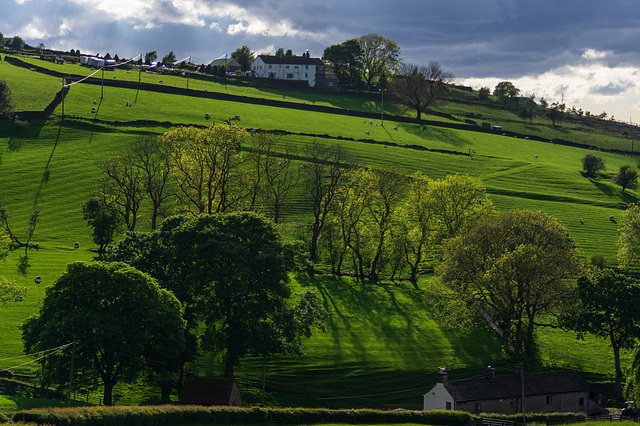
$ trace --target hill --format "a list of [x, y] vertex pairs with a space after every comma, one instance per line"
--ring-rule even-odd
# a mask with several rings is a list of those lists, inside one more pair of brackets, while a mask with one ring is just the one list
[[[0, 121], [0, 144], [3, 148], [0, 169], [0, 203], [10, 210], [13, 229], [21, 230], [33, 208], [42, 210], [34, 241], [40, 242], [40, 250], [14, 251], [0, 267], [0, 273], [30, 288], [26, 299], [2, 310], [0, 365], [16, 367], [15, 373], [33, 377], [37, 372], [31, 365], [20, 366], [25, 360], [9, 359], [23, 353], [17, 326], [39, 307], [45, 289], [70, 261], [98, 258], [86, 248], [94, 246], [79, 207], [95, 189], [100, 175], [95, 162], [119, 153], [141, 135], [158, 135], [179, 124], [206, 126], [239, 115], [241, 128], [287, 132], [281, 140], [298, 148], [297, 162], [305, 161], [303, 147], [314, 141], [343, 145], [368, 167], [390, 166], [408, 174], [418, 170], [434, 178], [462, 172], [482, 181], [498, 209], [525, 208], [540, 209], [564, 222], [585, 257], [602, 254], [610, 265], [616, 265], [616, 221], [627, 203], [638, 201], [636, 191], [623, 192], [609, 181], [613, 169], [636, 162], [622, 128], [631, 136], [634, 129], [592, 118], [574, 117], [554, 127], [541, 115], [524, 124], [514, 109], [506, 108], [493, 98], [483, 104], [471, 92], [457, 91], [422, 123], [411, 119], [408, 111], [385, 101], [385, 126], [379, 126], [379, 94], [300, 91], [248, 82], [191, 78], [188, 90], [202, 92], [198, 97], [169, 93], [164, 89], [146, 90], [95, 84], [74, 84], [65, 100], [65, 119], [60, 104], [47, 119], [31, 119], [28, 127], [22, 130]], [[434, 383], [436, 368], [447, 366], [453, 378], [475, 375], [489, 364], [505, 369], [511, 368], [491, 331], [482, 327], [468, 335], [441, 329], [419, 290], [405, 283], [371, 283], [349, 278], [323, 277], [315, 279], [299, 278], [292, 284], [297, 287], [310, 286], [319, 290], [331, 315], [326, 332], [307, 341], [303, 358], [286, 357], [266, 361], [269, 404], [341, 407], [420, 404], [420, 395]], [[543, 368], [576, 368], [594, 383], [609, 382], [614, 364], [605, 342], [590, 338], [577, 342], [572, 334], [541, 329], [538, 337]], [[13, 65], [0, 60], [0, 75], [9, 83], [19, 111], [44, 109], [62, 85], [58, 78]], [[259, 403], [263, 359], [246, 359], [237, 371], [248, 403]], [[306, 194], [298, 188], [286, 209], [283, 231], [291, 235], [308, 216]], [[580, 145], [598, 147], [608, 170], [596, 179], [582, 178], [580, 159], [589, 151]], [[186, 89], [186, 79], [179, 75], [141, 74], [148, 85]], [[91, 70], [77, 65], [63, 65], [23, 58], [32, 65], [73, 75], [88, 75]], [[154, 390], [121, 387], [121, 402], [146, 402], [154, 399]], [[218, 358], [206, 353], [191, 367], [206, 375], [220, 372]], [[109, 71], [108, 80], [137, 82], [139, 76], [132, 70]], [[502, 132], [484, 131], [481, 122], [502, 125]], [[225, 100], [205, 93], [239, 96]], [[42, 283], [35, 284], [34, 276], [42, 276]]]

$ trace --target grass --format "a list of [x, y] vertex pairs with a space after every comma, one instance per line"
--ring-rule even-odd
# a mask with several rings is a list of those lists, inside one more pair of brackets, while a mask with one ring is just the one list
[[[369, 119], [256, 105], [105, 87], [104, 99], [100, 99], [100, 86], [74, 85], [65, 102], [65, 115], [84, 118], [60, 120], [60, 106], [47, 121], [34, 121], [22, 132], [0, 121], [0, 203], [9, 209], [13, 229], [20, 234], [32, 209], [41, 209], [41, 219], [34, 237], [42, 249], [13, 251], [0, 266], [0, 274], [30, 288], [26, 300], [3, 307], [0, 323], [0, 367], [16, 367], [25, 361], [13, 358], [23, 353], [18, 325], [39, 308], [46, 286], [51, 284], [69, 262], [97, 258], [88, 248], [94, 246], [79, 208], [95, 188], [100, 176], [95, 161], [121, 153], [140, 135], [159, 134], [170, 129], [172, 124], [111, 126], [87, 121], [92, 118], [124, 122], [140, 119], [206, 125], [238, 114], [241, 118], [237, 125], [247, 128], [278, 129], [296, 133], [282, 138], [298, 148], [299, 161], [304, 159], [304, 146], [314, 141], [343, 145], [366, 166], [389, 166], [409, 174], [417, 170], [437, 179], [456, 173], [468, 174], [484, 183], [497, 209], [523, 208], [540, 209], [564, 222], [585, 257], [602, 254], [610, 265], [616, 265], [616, 223], [626, 203], [637, 201], [637, 191], [622, 192], [610, 182], [611, 169], [635, 160], [621, 154], [600, 152], [608, 171], [594, 179], [582, 178], [580, 160], [589, 150], [497, 135], [385, 120], [385, 127], [368, 124]], [[321, 293], [330, 316], [325, 334], [317, 334], [306, 342], [304, 357], [280, 357], [266, 362], [269, 404], [336, 407], [375, 406], [383, 404], [420, 404], [422, 394], [434, 384], [436, 367], [447, 366], [453, 379], [473, 376], [489, 364], [505, 369], [512, 368], [493, 333], [482, 327], [468, 335], [442, 329], [425, 303], [420, 290], [403, 283], [368, 283], [346, 278], [320, 277], [293, 281], [294, 288], [313, 287]], [[541, 361], [545, 369], [575, 368], [607, 392], [614, 364], [606, 342], [591, 337], [582, 342], [562, 331], [541, 329], [538, 334]], [[225, 90], [272, 99], [279, 98], [374, 110], [376, 100], [367, 95], [357, 96], [291, 91], [191, 80], [190, 85], [203, 84], [207, 90]], [[24, 109], [44, 107], [53, 95], [37, 102], [25, 86], [57, 89], [56, 80], [1, 62], [0, 71], [11, 85], [17, 103]], [[263, 360], [248, 358], [236, 369], [246, 403], [259, 403]], [[148, 386], [116, 386], [123, 403], [149, 402], [156, 398]], [[305, 219], [306, 194], [299, 188], [293, 195], [286, 217], [285, 228]], [[209, 375], [222, 372], [219, 358], [205, 353], [192, 367]], [[38, 372], [31, 364], [16, 368], [20, 375], [32, 377]], [[183, 77], [163, 76], [164, 84], [183, 84]], [[414, 149], [414, 146], [470, 154], [458, 155]], [[83, 66], [55, 65], [68, 71], [86, 70]], [[138, 78], [118, 69], [116, 79]], [[141, 230], [148, 229], [147, 217], [142, 221]], [[36, 275], [43, 276], [42, 284], [33, 282]], [[205, 113], [212, 114], [212, 120], [205, 120]], [[567, 127], [567, 133], [581, 136]], [[509, 118], [508, 112], [498, 118]]]

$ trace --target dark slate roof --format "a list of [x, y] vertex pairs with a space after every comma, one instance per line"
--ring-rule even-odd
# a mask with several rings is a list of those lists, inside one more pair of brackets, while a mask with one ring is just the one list
[[317, 58], [313, 58], [298, 56], [281, 56], [259, 55], [258, 57], [263, 60], [264, 64], [271, 64], [294, 65], [324, 65], [321, 59]]
[[235, 381], [232, 379], [218, 379], [196, 378], [191, 381], [185, 381], [179, 404], [200, 405], [228, 405]]
[[[510, 375], [506, 376], [497, 376], [491, 379], [487, 377], [483, 378], [452, 381], [444, 385], [447, 390], [457, 402], [502, 399], [517, 397], [522, 395], [522, 383], [520, 375]], [[589, 387], [583, 379], [574, 371], [563, 371], [561, 372], [551, 372], [528, 374], [524, 375], [525, 396], [539, 395], [548, 394], [546, 395], [574, 392], [589, 391]]]

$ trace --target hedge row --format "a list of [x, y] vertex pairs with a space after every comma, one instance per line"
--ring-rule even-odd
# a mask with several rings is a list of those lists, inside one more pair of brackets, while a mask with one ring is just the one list
[[355, 410], [338, 410], [295, 408], [256, 408], [177, 406], [166, 405], [164, 406], [136, 406], [64, 408], [35, 409], [22, 411], [13, 415], [13, 422], [26, 422], [64, 426], [148, 426], [190, 424], [195, 423], [232, 424], [278, 423], [301, 424], [326, 423], [359, 424], [406, 423], [414, 423], [435, 425], [468, 426], [472, 424], [474, 417], [468, 413], [449, 411], [401, 411], [397, 412], [361, 409]]

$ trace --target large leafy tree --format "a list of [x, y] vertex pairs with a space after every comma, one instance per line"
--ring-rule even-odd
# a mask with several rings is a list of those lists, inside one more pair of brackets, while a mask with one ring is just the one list
[[254, 53], [251, 52], [251, 48], [246, 45], [241, 46], [243, 47], [238, 48], [233, 52], [231, 53], [231, 57], [237, 61], [240, 65], [242, 71], [246, 71], [250, 69], [250, 67], [254, 59]]
[[583, 165], [584, 175], [587, 177], [594, 177], [596, 173], [600, 171], [605, 169], [605, 164], [603, 159], [592, 154], [586, 154], [581, 160]]
[[372, 33], [360, 37], [358, 40], [362, 51], [362, 60], [363, 74], [367, 85], [371, 85], [374, 81], [383, 75], [390, 72], [395, 69], [399, 62], [401, 49], [397, 43], [379, 34]]
[[344, 75], [348, 74], [351, 83], [357, 78], [357, 74], [362, 68], [362, 48], [358, 39], [351, 39], [343, 42], [344, 43], [329, 46], [324, 50], [322, 58], [331, 64], [341, 83], [344, 83]]
[[163, 57], [162, 62], [164, 65], [169, 66], [173, 66], [177, 59], [173, 51], [171, 51]]
[[494, 90], [493, 95], [498, 97], [504, 100], [508, 98], [512, 98], [517, 97], [520, 91], [512, 82], [508, 81], [502, 81], [497, 84]]
[[[155, 232], [148, 234], [131, 234], [115, 247], [112, 253], [113, 258], [130, 263], [156, 277], [162, 285], [172, 290], [183, 305], [191, 336], [195, 335], [197, 322], [205, 325], [205, 333], [201, 336], [204, 346], [223, 354], [225, 361], [225, 376], [233, 377], [234, 366], [246, 354], [270, 356], [283, 352], [295, 352], [299, 347], [301, 336], [309, 334], [320, 318], [317, 314], [322, 312], [312, 294], [302, 294], [297, 302], [291, 301], [291, 292], [288, 286], [288, 273], [293, 266], [287, 245], [283, 243], [272, 222], [255, 213], [244, 212], [207, 215], [169, 217]], [[310, 303], [319, 309], [304, 309]]]
[[454, 78], [453, 73], [444, 70], [438, 62], [432, 61], [427, 65], [419, 65], [407, 63], [400, 65], [391, 82], [389, 89], [398, 102], [407, 107], [413, 109], [416, 113], [416, 118], [420, 119], [422, 114], [432, 105], [446, 94], [447, 90], [447, 84], [451, 82]]
[[597, 336], [608, 340], [614, 355], [615, 377], [614, 393], [620, 397], [622, 393], [622, 372], [620, 360], [620, 350], [625, 349], [630, 349], [640, 335], [640, 283], [636, 280], [608, 269], [596, 271], [591, 274], [580, 277], [577, 282], [577, 302], [574, 308], [565, 315], [562, 322], [566, 326], [578, 332], [579, 336], [585, 333], [591, 333]]
[[623, 213], [618, 226], [618, 259], [621, 267], [626, 267], [640, 259], [640, 206], [637, 204], [631, 204]]
[[612, 177], [612, 182], [622, 187], [622, 191], [624, 192], [626, 188], [632, 189], [636, 189], [638, 185], [637, 175], [637, 171], [629, 165], [622, 165], [617, 174]]
[[569, 237], [568, 231], [559, 221], [539, 211], [515, 210], [499, 214], [484, 221], [456, 237], [445, 242], [443, 260], [436, 272], [448, 286], [454, 290], [473, 312], [487, 312], [503, 331], [508, 346], [516, 357], [530, 358], [534, 356], [533, 345], [534, 329], [542, 315], [556, 313], [572, 297], [573, 285], [571, 279], [577, 272], [576, 246]]
[[78, 262], [68, 265], [67, 269], [46, 292], [45, 298], [39, 312], [25, 321], [21, 327], [26, 353], [43, 351], [73, 343], [73, 349], [62, 351], [41, 360], [45, 382], [58, 385], [68, 383], [73, 362], [73, 381], [77, 383], [83, 377], [100, 377], [104, 386], [103, 403], [111, 406], [113, 388], [118, 383], [134, 380], [145, 367], [157, 365], [168, 360], [184, 346], [183, 330], [184, 326], [180, 306], [174, 295], [158, 286], [157, 282], [149, 276], [124, 263]]
[[144, 58], [144, 63], [148, 65], [157, 60], [158, 54], [157, 56], [157, 51], [153, 50], [155, 51], [150, 51], [145, 53]]

